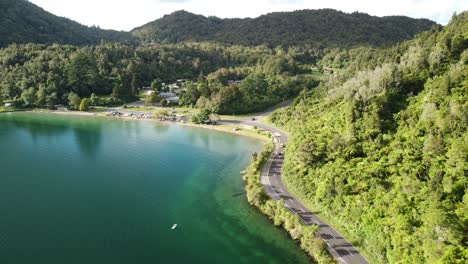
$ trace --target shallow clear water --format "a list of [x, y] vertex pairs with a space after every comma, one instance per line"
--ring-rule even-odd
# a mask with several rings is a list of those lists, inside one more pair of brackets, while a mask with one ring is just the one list
[[[255, 140], [224, 133], [175, 125], [166, 125], [153, 122], [31, 113], [0, 114], [0, 263], [231, 263], [305, 263], [309, 260], [297, 245], [246, 202], [243, 183], [239, 172], [248, 165], [251, 153], [261, 149], [261, 144]], [[176, 222], [179, 227], [170, 230]]]

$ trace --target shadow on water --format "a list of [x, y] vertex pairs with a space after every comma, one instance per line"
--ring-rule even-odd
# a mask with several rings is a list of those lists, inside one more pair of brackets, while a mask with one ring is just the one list
[[155, 126], [154, 124], [154, 129], [158, 135], [161, 134], [165, 134], [170, 131], [170, 126], [165, 124], [161, 125], [162, 124], [156, 124]]
[[5, 122], [6, 125], [13, 127], [30, 135], [33, 142], [37, 143], [40, 138], [52, 139], [64, 136], [73, 132], [75, 141], [82, 153], [89, 155], [93, 155], [100, 146], [101, 142], [102, 124], [98, 121], [88, 119], [70, 118], [65, 118], [61, 116], [57, 116], [34, 114], [27, 113], [29, 114], [20, 115], [2, 116], [0, 122]]
[[[189, 142], [190, 142], [195, 145], [204, 148], [209, 148], [211, 144], [210, 143], [210, 138], [208, 134], [202, 133], [189, 133], [188, 136]], [[196, 128], [192, 128], [190, 129], [194, 129]], [[199, 128], [197, 129], [201, 129], [203, 128]], [[202, 130], [202, 132], [206, 132], [204, 131]]]
[[51, 123], [46, 120], [39, 120], [32, 117], [25, 117], [18, 119], [14, 118], [2, 119], [8, 121], [7, 125], [11, 126], [19, 130], [19, 131], [23, 131], [29, 134], [34, 142], [37, 142], [38, 137], [42, 137], [53, 138], [64, 134], [70, 129], [67, 127], [59, 124]]
[[245, 193], [247, 192], [243, 191], [241, 192], [240, 192], [232, 194], [232, 197], [237, 197], [242, 196], [247, 194]]
[[75, 141], [82, 153], [88, 156], [94, 156], [99, 148], [101, 143], [102, 137], [102, 131], [101, 127], [103, 127], [98, 123], [93, 123], [87, 129], [79, 128], [73, 128], [74, 135], [75, 137]]

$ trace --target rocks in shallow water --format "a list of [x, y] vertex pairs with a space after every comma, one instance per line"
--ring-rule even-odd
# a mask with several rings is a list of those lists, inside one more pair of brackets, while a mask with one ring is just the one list
[[122, 113], [121, 113], [117, 111], [108, 111], [107, 114], [107, 116], [122, 116]]
[[[113, 111], [108, 111], [106, 115], [106, 116], [119, 117], [127, 118], [140, 119], [151, 119], [156, 118], [152, 113], [127, 112]], [[189, 117], [182, 115], [167, 115], [163, 116], [157, 118], [160, 120], [163, 121], [167, 121], [180, 122], [185, 123], [189, 121]]]
[[120, 117], [130, 118], [139, 119], [152, 119], [153, 117], [154, 116], [150, 113], [129, 113], [131, 112], [124, 113], [117, 111], [109, 111], [108, 113], [107, 111], [107, 116]]

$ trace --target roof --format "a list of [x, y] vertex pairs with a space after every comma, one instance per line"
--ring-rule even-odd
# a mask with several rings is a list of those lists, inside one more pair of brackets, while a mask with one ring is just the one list
[[158, 95], [159, 97], [164, 99], [172, 97], [175, 97], [176, 95], [175, 93], [169, 92], [163, 92]]
[[177, 96], [172, 97], [166, 98], [167, 101], [173, 101], [171, 102], [179, 101], [179, 97]]

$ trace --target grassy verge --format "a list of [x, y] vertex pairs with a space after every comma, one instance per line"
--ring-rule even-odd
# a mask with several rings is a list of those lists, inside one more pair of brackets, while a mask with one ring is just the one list
[[94, 106], [90, 108], [88, 112], [93, 113], [104, 113], [108, 112], [108, 108], [106, 107], [98, 106]]
[[256, 114], [254, 113], [250, 114], [234, 115], [219, 115], [220, 118], [223, 119], [237, 120], [251, 117], [256, 116]]
[[163, 107], [153, 106], [137, 107], [127, 106], [126, 108], [122, 108], [122, 110], [126, 110], [131, 111], [146, 113], [151, 113], [159, 111], [167, 111], [171, 113], [177, 114], [188, 115], [192, 115], [192, 113], [198, 112], [198, 109], [194, 108], [184, 107], [175, 106]]
[[12, 112], [16, 110], [15, 108], [7, 107], [0, 107], [0, 113], [5, 112]]
[[269, 155], [273, 150], [273, 145], [270, 141], [265, 147], [263, 151], [253, 160], [251, 164], [244, 173], [243, 177], [246, 183], [246, 189], [248, 202], [260, 210], [264, 214], [272, 220], [275, 226], [282, 227], [287, 231], [293, 240], [297, 241], [302, 249], [318, 263], [337, 263], [326, 249], [326, 244], [321, 238], [317, 237], [318, 226], [314, 225], [310, 226], [304, 226], [298, 216], [294, 215], [284, 208], [284, 201], [275, 201], [268, 196], [260, 180], [262, 169], [268, 159]]
[[253, 138], [261, 140], [267, 142], [268, 140], [269, 142], [271, 137], [269, 132], [261, 129], [249, 128], [232, 124], [228, 124], [208, 125], [199, 125], [192, 123], [187, 123], [187, 125], [204, 128], [211, 129], [219, 131], [227, 132], [236, 134]]
[[369, 254], [366, 249], [362, 247], [360, 242], [356, 240], [352, 239], [354, 237], [337, 221], [336, 221], [334, 216], [329, 214], [326, 212], [318, 210], [314, 210], [320, 208], [320, 207], [310, 201], [300, 192], [285, 178], [284, 182], [290, 193], [296, 197], [302, 203], [308, 208], [312, 210], [321, 218], [332, 226], [341, 234], [351, 242], [359, 251], [359, 253], [369, 260], [372, 263], [377, 263], [378, 261]]
[[[335, 217], [324, 212], [320, 210], [320, 206], [318, 206], [305, 197], [306, 196], [295, 188], [294, 184], [291, 184], [287, 178], [283, 178], [283, 181], [286, 187], [289, 191], [295, 197], [303, 204], [308, 208], [312, 210], [321, 218], [332, 226], [340, 233], [346, 238], [359, 250], [360, 254], [366, 258], [372, 263], [377, 262], [375, 258], [371, 257], [364, 247], [362, 247], [360, 242], [353, 238], [353, 236], [348, 232], [346, 230], [338, 221], [334, 220]], [[280, 126], [274, 123], [270, 120], [268, 116], [261, 121], [272, 126], [276, 126], [283, 130], [283, 131], [287, 131], [286, 127]]]

